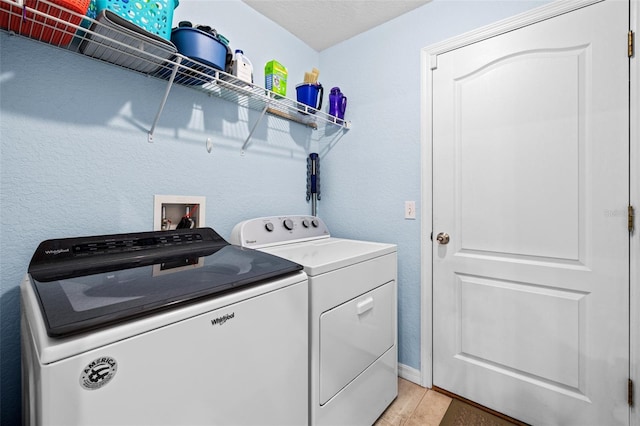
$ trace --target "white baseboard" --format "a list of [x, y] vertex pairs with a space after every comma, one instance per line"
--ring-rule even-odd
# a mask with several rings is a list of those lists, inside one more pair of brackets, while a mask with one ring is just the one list
[[399, 363], [398, 366], [398, 376], [402, 378], [417, 384], [421, 386], [421, 380], [422, 376], [420, 371], [412, 367]]

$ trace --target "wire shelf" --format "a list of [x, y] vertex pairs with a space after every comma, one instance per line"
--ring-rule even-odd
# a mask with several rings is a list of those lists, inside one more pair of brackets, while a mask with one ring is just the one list
[[[47, 0], [0, 0], [0, 27], [5, 31], [18, 34], [101, 61], [167, 81], [166, 93], [149, 133], [150, 141], [172, 85], [177, 84], [214, 96], [244, 107], [268, 113], [316, 129], [322, 126], [334, 126], [339, 129], [347, 130], [351, 127], [351, 123], [269, 91], [255, 84], [246, 82], [215, 68], [179, 54], [172, 43], [140, 29], [114, 14], [103, 12], [95, 20]], [[61, 3], [66, 0], [56, 0]]]

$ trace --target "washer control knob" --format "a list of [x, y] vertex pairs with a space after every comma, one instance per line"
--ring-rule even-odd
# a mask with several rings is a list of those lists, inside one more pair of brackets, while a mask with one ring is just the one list
[[269, 232], [272, 232], [274, 230], [274, 226], [273, 223], [269, 222], [268, 221], [265, 225], [265, 229]]
[[304, 228], [309, 228], [310, 224], [308, 220], [307, 219], [303, 219], [302, 224]]
[[319, 226], [319, 221], [316, 219], [312, 219], [312, 223], [311, 221], [313, 227], [316, 228]]
[[294, 225], [292, 220], [290, 219], [285, 219], [283, 222], [284, 227], [288, 230], [293, 230]]

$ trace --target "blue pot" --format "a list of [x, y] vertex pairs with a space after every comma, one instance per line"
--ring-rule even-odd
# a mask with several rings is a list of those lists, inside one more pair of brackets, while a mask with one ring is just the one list
[[[194, 61], [182, 59], [180, 73], [176, 75], [175, 83], [188, 86], [203, 85], [212, 81], [214, 79], [206, 77], [206, 75], [215, 76], [216, 70], [224, 71], [227, 59], [227, 47], [213, 35], [199, 29], [188, 27], [181, 27], [172, 29], [171, 41], [176, 47], [179, 53]], [[168, 80], [171, 75], [173, 66], [167, 68], [163, 68], [154, 75]]]
[[195, 28], [185, 27], [180, 27], [172, 29], [171, 40], [175, 45], [179, 53], [192, 59], [210, 66], [222, 71], [225, 71], [227, 51], [226, 46], [213, 35]]

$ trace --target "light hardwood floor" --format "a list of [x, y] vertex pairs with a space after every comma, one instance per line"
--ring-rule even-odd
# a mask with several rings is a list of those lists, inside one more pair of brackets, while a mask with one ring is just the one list
[[374, 426], [438, 426], [445, 414], [450, 404], [452, 399], [449, 397], [406, 380], [398, 378], [398, 397], [387, 409], [376, 422]]

